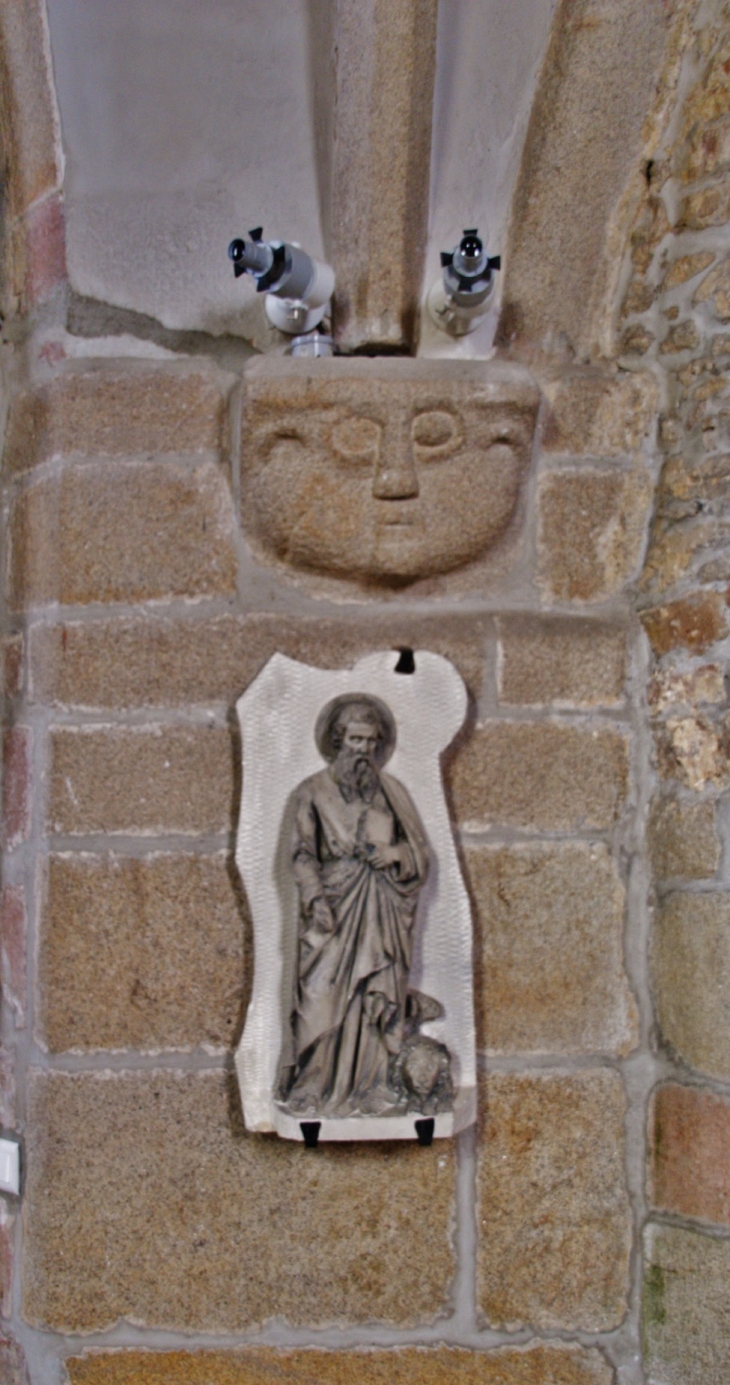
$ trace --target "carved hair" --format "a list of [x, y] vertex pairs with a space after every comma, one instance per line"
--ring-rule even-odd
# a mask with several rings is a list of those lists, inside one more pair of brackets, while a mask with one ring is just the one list
[[316, 743], [325, 760], [331, 761], [335, 759], [342, 745], [347, 727], [354, 719], [376, 728], [378, 737], [375, 758], [377, 764], [382, 765], [391, 756], [396, 740], [395, 720], [390, 710], [382, 700], [370, 694], [353, 693], [338, 696], [325, 706], [319, 714], [315, 730]]
[[376, 756], [384, 744], [386, 737], [385, 729], [381, 718], [373, 707], [363, 702], [343, 703], [331, 727], [329, 738], [332, 748], [338, 752], [341, 748], [349, 725], [354, 721], [372, 726], [376, 729], [378, 738], [377, 743]]

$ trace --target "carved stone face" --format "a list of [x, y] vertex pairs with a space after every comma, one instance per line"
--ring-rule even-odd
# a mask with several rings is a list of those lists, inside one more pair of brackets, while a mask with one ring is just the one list
[[400, 359], [334, 360], [259, 362], [248, 371], [243, 435], [242, 496], [244, 525], [263, 548], [288, 566], [371, 585], [400, 586], [458, 569], [479, 559], [503, 537], [513, 518], [529, 456], [538, 394], [524, 371], [498, 363], [423, 362]]

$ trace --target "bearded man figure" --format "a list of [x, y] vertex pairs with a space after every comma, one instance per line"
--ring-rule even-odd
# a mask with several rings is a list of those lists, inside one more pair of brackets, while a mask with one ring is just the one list
[[386, 1114], [400, 1099], [390, 1080], [394, 1061], [403, 1044], [415, 919], [419, 894], [427, 876], [429, 860], [427, 837], [412, 801], [402, 783], [381, 771], [396, 742], [395, 721], [385, 703], [370, 695], [352, 694], [336, 698], [321, 711], [315, 731], [316, 744], [329, 766], [303, 781], [296, 791], [291, 860], [300, 900], [300, 913], [291, 1054], [281, 1074], [279, 1098], [290, 1111], [323, 1115]]

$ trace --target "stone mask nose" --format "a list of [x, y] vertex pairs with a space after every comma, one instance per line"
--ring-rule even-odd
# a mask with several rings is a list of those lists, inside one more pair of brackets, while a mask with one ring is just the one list
[[400, 428], [388, 430], [376, 457], [372, 493], [375, 498], [383, 500], [396, 500], [414, 498], [420, 493], [411, 446], [410, 431], [404, 423]]

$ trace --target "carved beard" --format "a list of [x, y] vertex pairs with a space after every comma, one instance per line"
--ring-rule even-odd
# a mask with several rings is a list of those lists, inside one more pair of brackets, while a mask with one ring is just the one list
[[335, 764], [337, 782], [348, 802], [357, 796], [370, 803], [380, 782], [377, 771], [369, 757], [343, 748], [339, 752]]

